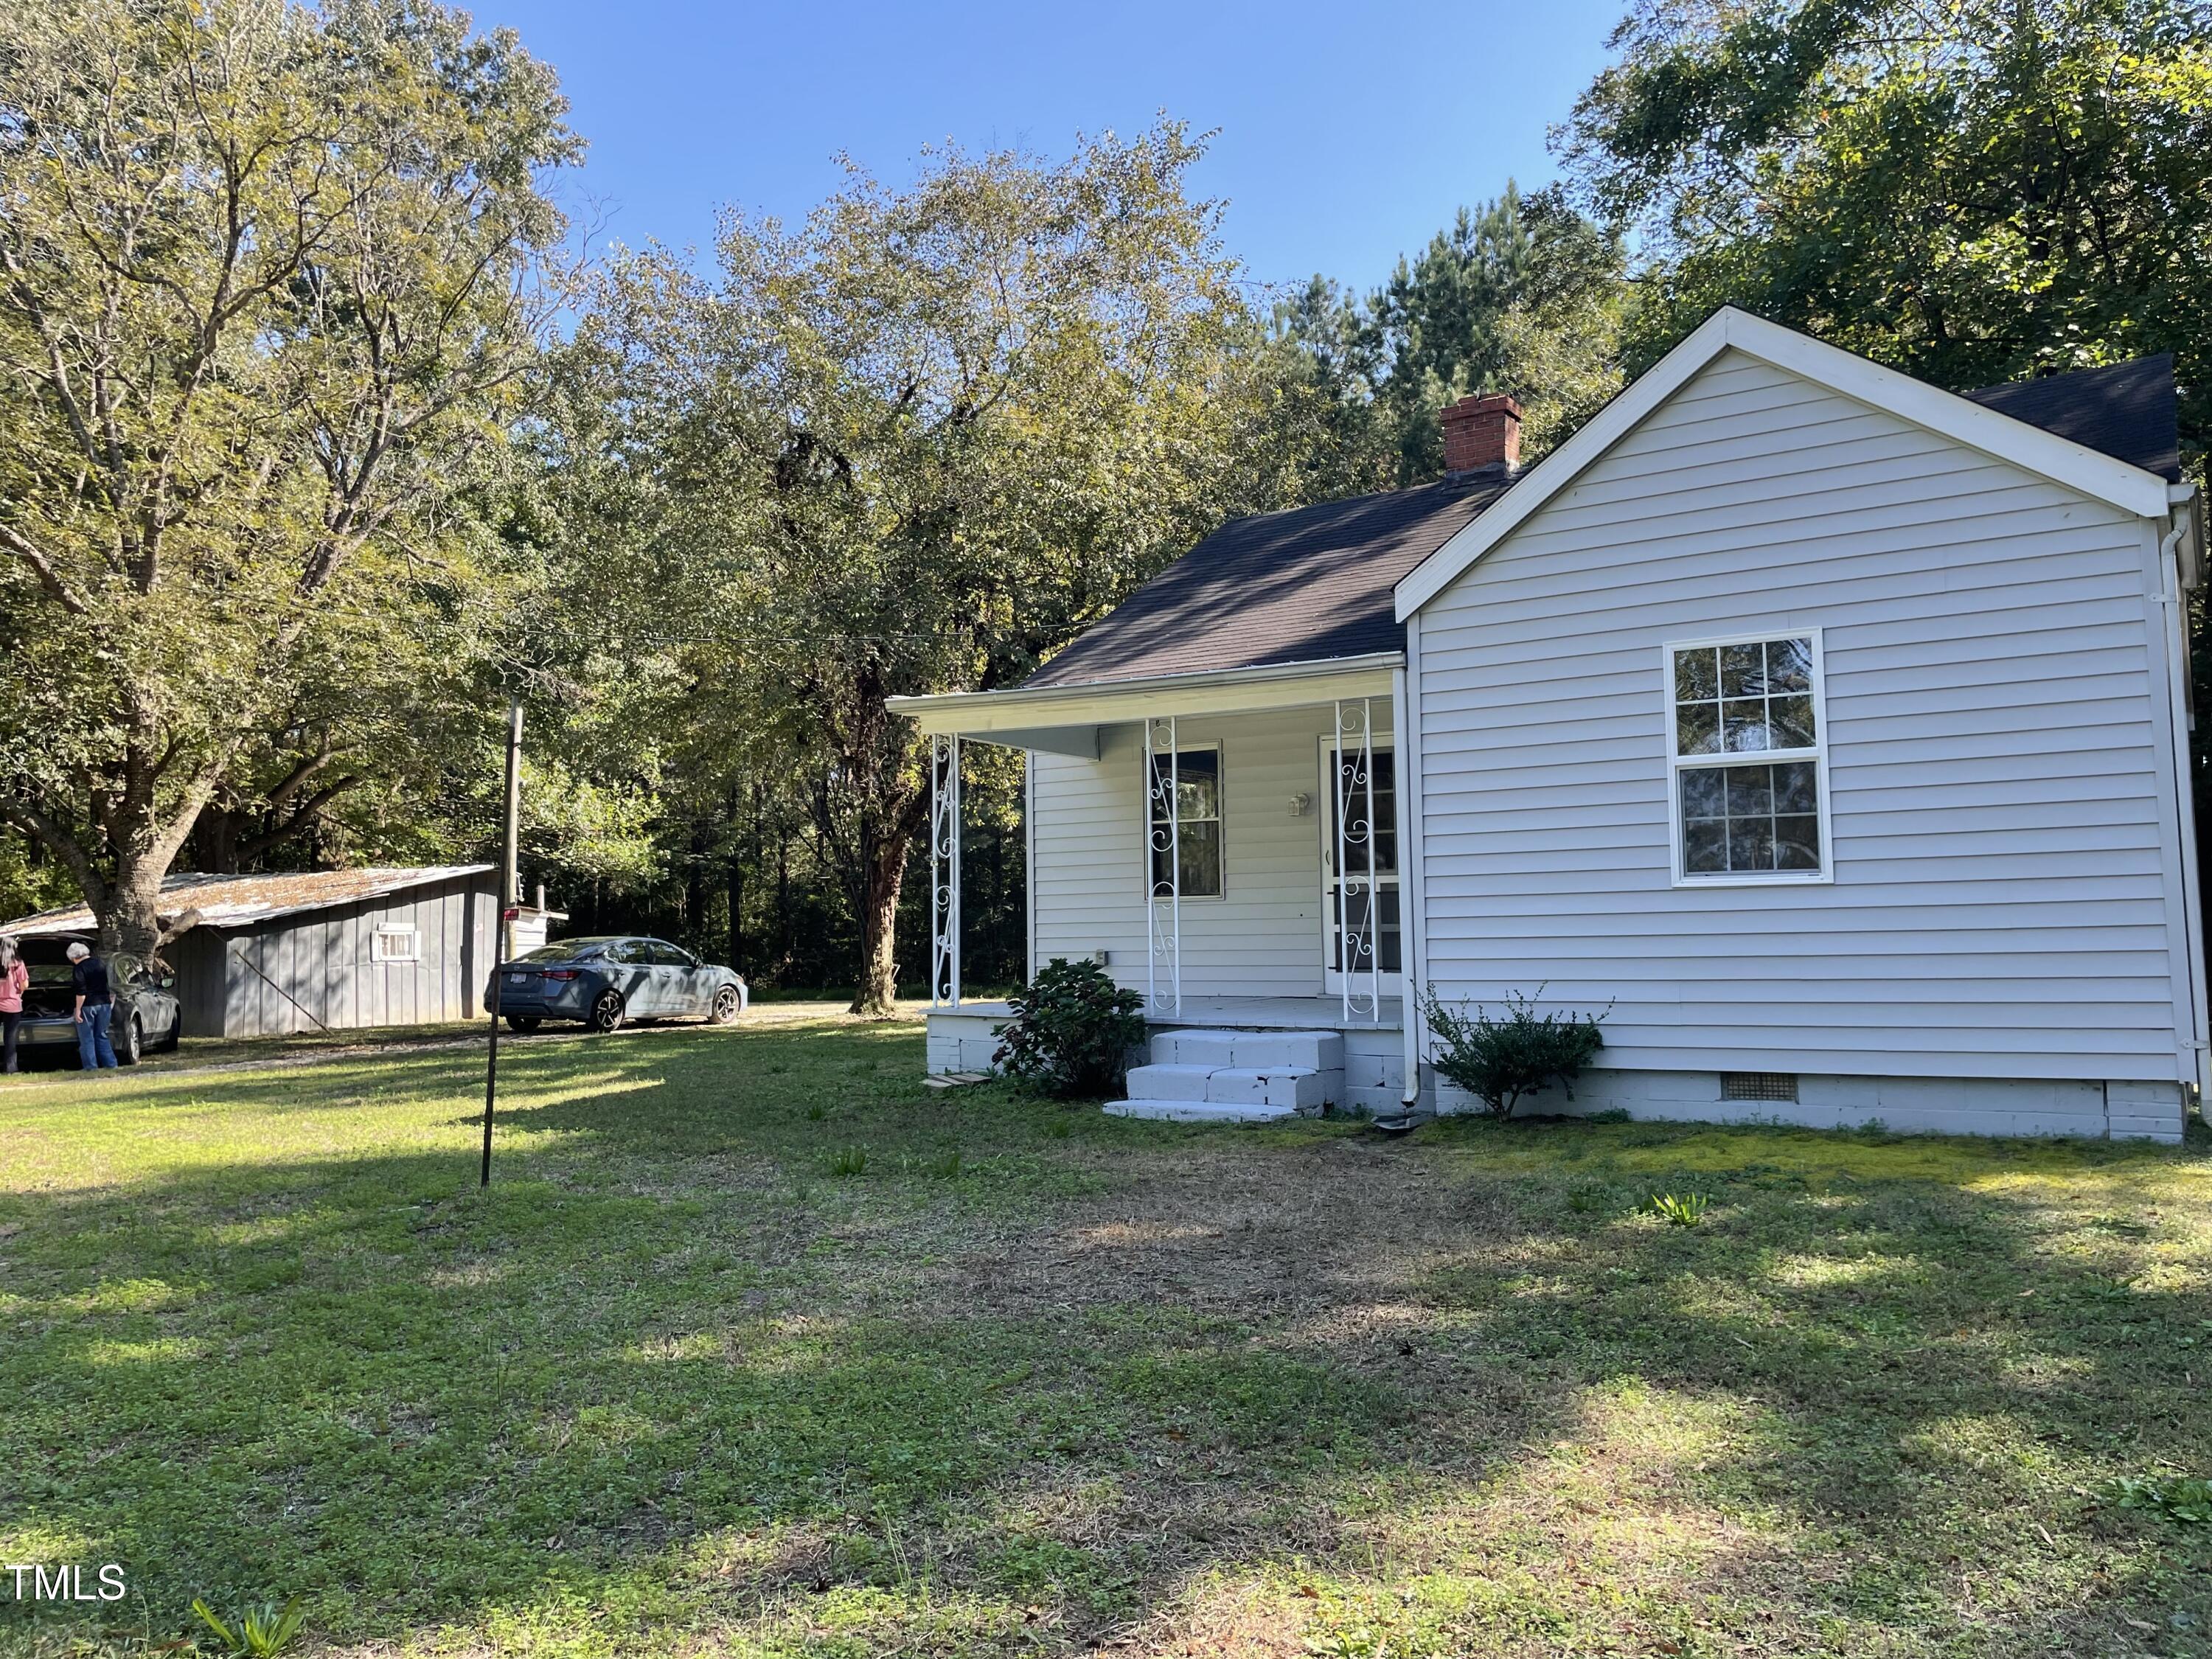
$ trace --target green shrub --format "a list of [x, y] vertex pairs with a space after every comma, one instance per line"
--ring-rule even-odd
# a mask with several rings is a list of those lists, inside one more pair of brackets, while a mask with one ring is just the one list
[[830, 1157], [830, 1171], [833, 1176], [842, 1178], [857, 1176], [864, 1173], [867, 1165], [868, 1155], [865, 1147], [855, 1145], [836, 1148]]
[[1128, 1052], [1144, 1041], [1146, 1029], [1139, 994], [1118, 987], [1097, 963], [1054, 958], [1042, 969], [1032, 984], [1010, 999], [1017, 1016], [1004, 1030], [994, 1061], [1013, 1077], [1060, 1097], [1099, 1097], [1116, 1089], [1123, 1080]]
[[1508, 1120], [1521, 1099], [1556, 1084], [1571, 1098], [1573, 1079], [1603, 1045], [1599, 1026], [1606, 1014], [1535, 1013], [1535, 998], [1507, 993], [1505, 1018], [1493, 1019], [1483, 1007], [1445, 1005], [1431, 986], [1420, 1004], [1422, 1014], [1441, 1048], [1431, 1061], [1438, 1073], [1482, 1101], [1494, 1118]]
[[1645, 1209], [1673, 1225], [1696, 1226], [1703, 1221], [1710, 1207], [1711, 1201], [1708, 1196], [1692, 1192], [1680, 1196], [1671, 1194], [1654, 1194], [1646, 1200]]
[[2110, 1497], [2119, 1507], [2148, 1511], [2171, 1521], [2196, 1524], [2212, 1524], [2212, 1480], [2177, 1475], [2150, 1478], [2124, 1477], [2111, 1484]]
[[204, 1599], [195, 1598], [191, 1608], [224, 1644], [225, 1652], [237, 1659], [265, 1659], [280, 1653], [295, 1639], [306, 1620], [296, 1595], [280, 1607], [273, 1603], [246, 1608], [227, 1622], [213, 1611]]

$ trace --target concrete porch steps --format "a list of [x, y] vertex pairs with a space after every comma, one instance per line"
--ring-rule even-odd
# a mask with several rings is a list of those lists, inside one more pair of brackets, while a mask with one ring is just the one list
[[1248, 1124], [1277, 1121], [1299, 1115], [1294, 1108], [1158, 1099], [1130, 1099], [1107, 1103], [1103, 1109], [1105, 1115], [1155, 1121]]
[[1345, 1100], [1343, 1042], [1334, 1031], [1176, 1029], [1157, 1032], [1150, 1042], [1150, 1063], [1132, 1068], [1127, 1076], [1127, 1099], [1105, 1107], [1110, 1115], [1180, 1121], [1262, 1122], [1317, 1112]]

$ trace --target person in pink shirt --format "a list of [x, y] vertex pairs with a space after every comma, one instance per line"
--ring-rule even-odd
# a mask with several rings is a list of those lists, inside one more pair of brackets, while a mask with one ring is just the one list
[[20, 955], [15, 939], [0, 934], [0, 1073], [12, 1073], [17, 1071], [17, 1037], [23, 1005], [22, 998], [28, 983], [28, 971]]

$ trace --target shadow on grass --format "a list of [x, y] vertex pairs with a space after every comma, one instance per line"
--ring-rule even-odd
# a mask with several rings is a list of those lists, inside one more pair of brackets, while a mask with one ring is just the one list
[[[2, 1195], [0, 1534], [14, 1559], [123, 1561], [157, 1629], [180, 1628], [190, 1597], [304, 1593], [329, 1635], [393, 1638], [452, 1624], [524, 1649], [573, 1626], [606, 1635], [744, 1626], [809, 1647], [1070, 1648], [1147, 1618], [1198, 1632], [1222, 1606], [1293, 1640], [1363, 1630], [1487, 1652], [1729, 1637], [1734, 1620], [1808, 1650], [2037, 1651], [2200, 1605], [2156, 1527], [2096, 1508], [2093, 1481], [2203, 1453], [2212, 1424], [2183, 1343], [2212, 1333], [2202, 1218], [2181, 1233], [2167, 1194], [2202, 1189], [2203, 1155], [1633, 1127], [1440, 1125], [1393, 1147], [1318, 1126], [1247, 1137], [1121, 1123], [989, 1091], [925, 1096], [914, 1031], [844, 1026], [531, 1054], [514, 1075], [493, 1189], [475, 1193], [469, 1066], [437, 1054], [153, 1086], [89, 1108], [131, 1138], [221, 1105], [238, 1144], [219, 1165], [164, 1162], [111, 1186]], [[256, 1124], [357, 1115], [391, 1127], [338, 1156], [314, 1136], [256, 1153]], [[1671, 1230], [1633, 1212], [1648, 1192], [1690, 1185], [1716, 1199], [1705, 1225]], [[872, 1148], [862, 1173], [833, 1176], [829, 1152]]]

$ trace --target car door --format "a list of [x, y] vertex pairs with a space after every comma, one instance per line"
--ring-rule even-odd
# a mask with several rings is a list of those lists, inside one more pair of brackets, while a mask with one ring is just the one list
[[714, 970], [680, 947], [663, 945], [672, 961], [672, 990], [677, 1000], [667, 1012], [702, 1018], [711, 1011], [714, 983], [717, 976]]
[[632, 939], [616, 942], [603, 951], [601, 959], [610, 981], [623, 995], [626, 1012], [631, 1018], [653, 1013], [653, 999], [656, 989], [649, 941]]
[[652, 1003], [648, 1012], [657, 1016], [680, 1015], [690, 1012], [685, 969], [690, 959], [677, 947], [665, 940], [654, 939], [645, 942], [652, 987]]

